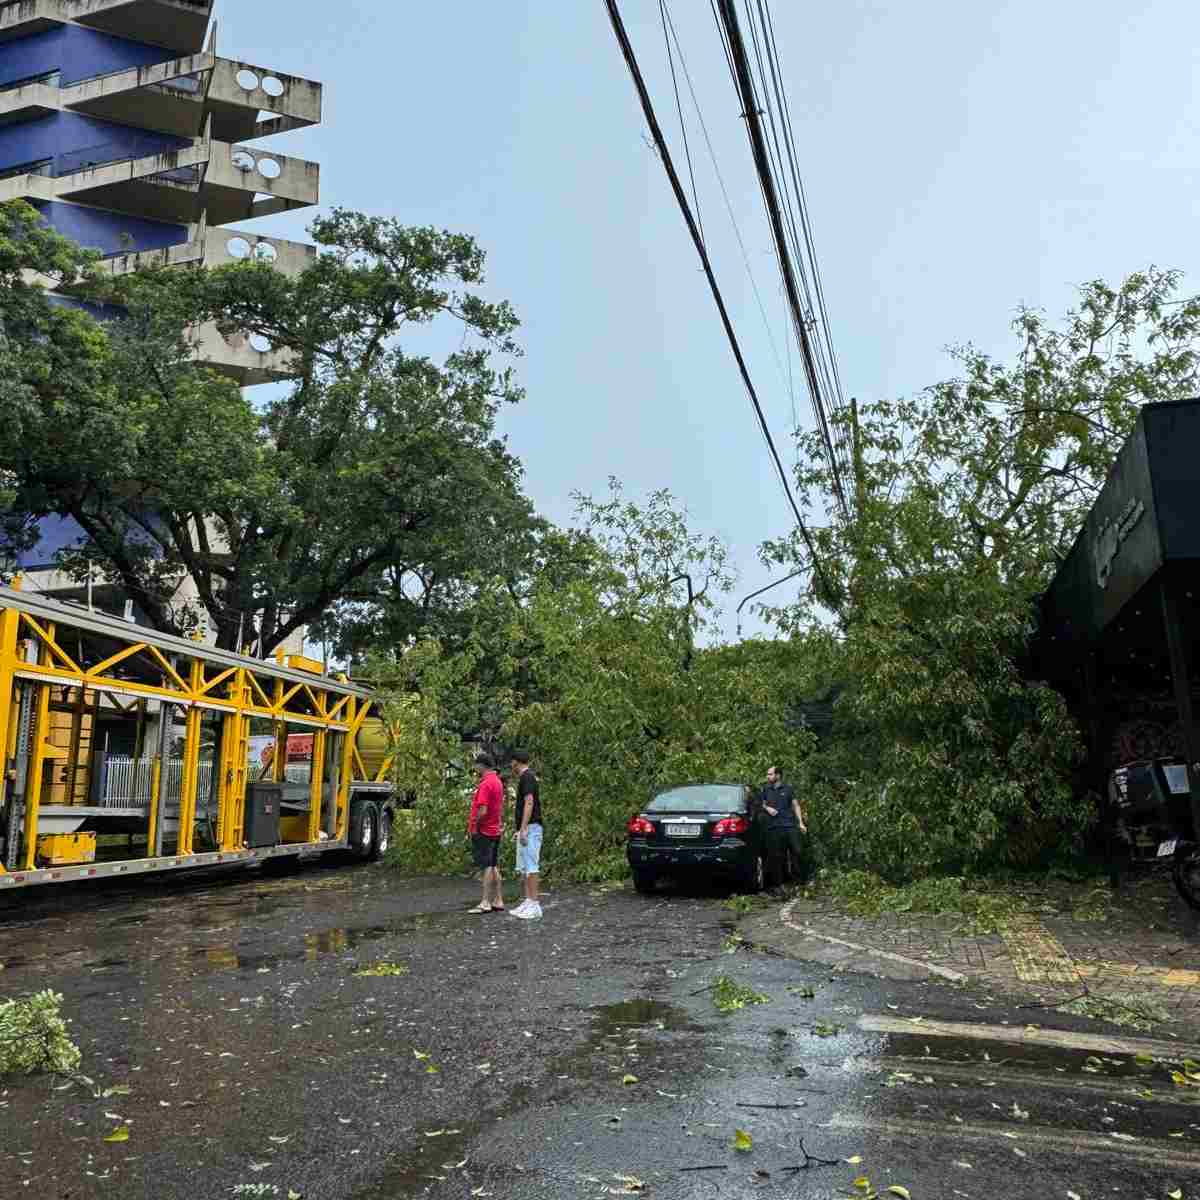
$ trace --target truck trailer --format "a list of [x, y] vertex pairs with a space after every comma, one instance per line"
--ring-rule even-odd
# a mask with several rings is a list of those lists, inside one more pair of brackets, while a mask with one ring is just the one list
[[385, 726], [371, 692], [304, 656], [279, 654], [274, 660], [254, 658], [141, 627], [124, 619], [23, 591], [17, 586], [0, 588], [0, 893], [20, 888], [153, 872], [251, 864], [337, 853], [370, 861], [386, 852], [395, 806]]

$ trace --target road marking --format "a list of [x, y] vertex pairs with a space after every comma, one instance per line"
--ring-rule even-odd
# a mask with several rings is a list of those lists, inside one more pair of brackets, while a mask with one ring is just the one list
[[953, 1084], [963, 1091], [996, 1087], [1014, 1089], [1034, 1087], [1039, 1092], [1082, 1094], [1104, 1100], [1119, 1098], [1127, 1104], [1130, 1093], [1141, 1088], [1150, 1089], [1151, 1095], [1138, 1095], [1139, 1107], [1158, 1104], [1189, 1109], [1200, 1108], [1200, 1090], [1175, 1086], [1166, 1078], [1164, 1065], [1157, 1067], [1159, 1074], [1087, 1074], [1051, 1063], [1038, 1070], [1041, 1065], [1019, 1057], [1018, 1051], [998, 1051], [995, 1059], [950, 1059], [912, 1055], [850, 1056], [843, 1064], [843, 1070], [859, 1075], [886, 1075], [901, 1072], [913, 1078], [902, 1081], [916, 1100], [930, 1084], [923, 1082], [926, 1075], [938, 1086]]
[[1200, 1047], [1167, 1041], [1052, 1029], [905, 1018], [865, 1013], [857, 1023], [864, 1032], [903, 1034], [933, 1038], [962, 1038], [1019, 1045], [1047, 1046], [1099, 1053], [1132, 1055], [1145, 1054], [1158, 1058], [1179, 1061], [1186, 1057], [1200, 1058]]
[[910, 958], [891, 952], [858, 944], [822, 933], [807, 925], [799, 925], [792, 920], [792, 911], [797, 901], [793, 900], [784, 905], [781, 911], [781, 920], [788, 927], [804, 936], [841, 946], [863, 954], [921, 969], [952, 982], [966, 982], [967, 976], [951, 969], [922, 960]]
[[1181, 1152], [1176, 1145], [1161, 1140], [1139, 1139], [1134, 1142], [1120, 1141], [1110, 1136], [1080, 1130], [1062, 1131], [1024, 1123], [987, 1125], [972, 1123], [940, 1125], [920, 1120], [892, 1119], [881, 1120], [861, 1115], [837, 1112], [823, 1127], [835, 1131], [855, 1132], [868, 1136], [942, 1139], [956, 1144], [969, 1143], [1055, 1151], [1071, 1156], [1113, 1157], [1140, 1162], [1157, 1169], [1168, 1168], [1195, 1172], [1199, 1160], [1195, 1153]]
[[1073, 961], [1065, 949], [1034, 914], [1019, 914], [1001, 922], [1000, 931], [1018, 976], [1023, 982], [1061, 984], [1078, 986], [1080, 980]]

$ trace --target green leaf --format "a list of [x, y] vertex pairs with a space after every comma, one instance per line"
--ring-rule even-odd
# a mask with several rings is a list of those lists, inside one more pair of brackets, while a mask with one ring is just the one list
[[733, 1147], [737, 1152], [749, 1152], [753, 1146], [753, 1141], [751, 1135], [747, 1132], [738, 1128], [734, 1134]]
[[126, 1125], [122, 1125], [114, 1129], [108, 1136], [104, 1137], [103, 1141], [109, 1143], [118, 1143], [127, 1142], [130, 1137], [130, 1128]]

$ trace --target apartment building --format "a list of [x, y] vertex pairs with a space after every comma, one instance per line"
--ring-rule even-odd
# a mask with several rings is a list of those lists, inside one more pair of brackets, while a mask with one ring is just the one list
[[[289, 273], [301, 271], [316, 252], [311, 246], [266, 235], [244, 224], [318, 203], [319, 164], [263, 148], [265, 139], [321, 122], [322, 86], [271, 67], [220, 56], [212, 0], [10, 0], [0, 4], [0, 201], [23, 199], [35, 206], [54, 229], [101, 253], [109, 270], [122, 274], [144, 264], [214, 267], [253, 256]], [[248, 386], [287, 378], [289, 363], [260, 338], [207, 326], [191, 331], [196, 358]], [[137, 619], [114, 589], [85, 589], [55, 569], [55, 555], [79, 535], [67, 522], [46, 521], [40, 545], [20, 562], [28, 585], [58, 598], [86, 602]], [[190, 596], [188, 579], [180, 580], [180, 601]]]

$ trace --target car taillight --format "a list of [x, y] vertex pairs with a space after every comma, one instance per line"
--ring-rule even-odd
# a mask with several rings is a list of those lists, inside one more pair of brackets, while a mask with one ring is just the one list
[[749, 823], [743, 816], [720, 819], [713, 827], [712, 832], [713, 837], [730, 836], [745, 833], [749, 828]]
[[650, 836], [654, 834], [655, 830], [654, 824], [644, 817], [640, 816], [636, 816], [629, 821], [627, 827], [627, 831], [630, 836]]

